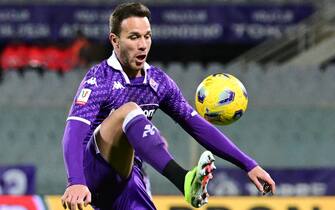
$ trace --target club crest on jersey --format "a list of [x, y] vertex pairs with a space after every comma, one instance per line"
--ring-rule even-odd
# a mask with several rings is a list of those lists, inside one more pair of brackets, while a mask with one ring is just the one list
[[86, 104], [90, 96], [92, 90], [91, 89], [83, 88], [78, 96], [78, 98], [77, 98], [75, 103], [77, 104], [84, 105]]
[[150, 77], [149, 84], [149, 85], [153, 88], [156, 93], [159, 85], [158, 84], [158, 83], [151, 78]]
[[114, 81], [113, 88], [112, 87], [113, 90], [118, 89], [124, 89], [124, 86], [118, 81]]

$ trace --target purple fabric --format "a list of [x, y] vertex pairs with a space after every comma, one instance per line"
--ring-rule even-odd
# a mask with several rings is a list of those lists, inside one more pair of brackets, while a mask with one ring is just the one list
[[89, 125], [79, 121], [72, 120], [68, 120], [65, 129], [63, 139], [63, 156], [66, 169], [67, 172], [68, 186], [76, 184], [86, 184], [85, 179], [83, 167], [83, 156], [85, 147], [83, 141], [89, 130]]
[[129, 121], [125, 128], [125, 133], [127, 137], [129, 142], [133, 147], [137, 155], [141, 157], [141, 158], [152, 166], [158, 171], [162, 173], [167, 164], [172, 158], [172, 157], [169, 153], [165, 148], [165, 144], [161, 137], [157, 128], [143, 115], [138, 115]]
[[[182, 96], [180, 91], [176, 84], [171, 79], [171, 78], [160, 69], [152, 66], [147, 70], [147, 74], [143, 81], [141, 78], [128, 84], [121, 71], [114, 69], [104, 61], [90, 69], [81, 83], [76, 95], [69, 114], [69, 117], [79, 117], [85, 119], [91, 123], [90, 130], [85, 138], [85, 145], [96, 127], [109, 115], [111, 111], [130, 101], [134, 102], [140, 106], [148, 118], [149, 120], [161, 105], [164, 110], [177, 121], [191, 116], [193, 109], [185, 100]], [[85, 104], [78, 103], [77, 100], [83, 88], [91, 90], [90, 96]]]
[[[133, 171], [132, 176], [127, 183], [125, 187], [121, 192], [116, 201], [115, 201], [112, 209], [125, 209], [144, 210], [156, 210], [156, 208], [151, 198], [148, 194], [146, 190], [145, 184], [143, 179], [143, 175], [138, 167], [134, 167]], [[108, 199], [108, 194], [106, 194], [107, 200], [106, 198], [106, 203], [110, 203], [110, 199]], [[109, 209], [111, 208], [107, 208], [105, 209]]]
[[191, 135], [204, 147], [212, 152], [216, 155], [236, 165], [247, 172], [254, 168], [257, 164], [255, 160], [254, 160], [249, 157], [244, 153], [227, 137], [220, 131], [215, 127], [200, 116], [196, 115], [186, 120], [179, 124]]
[[91, 203], [95, 210], [118, 209], [142, 209], [151, 210], [156, 209], [150, 197], [146, 192], [145, 184], [143, 180], [143, 175], [141, 172], [141, 163], [135, 160], [131, 175], [126, 179], [120, 176], [107, 162], [99, 153], [97, 153], [93, 137], [91, 137], [86, 148], [84, 158], [84, 171], [86, 179], [86, 183], [92, 194], [92, 203]]
[[191, 117], [191, 115], [194, 110], [192, 106], [186, 101], [179, 88], [175, 82], [171, 79], [169, 78], [164, 82], [168, 83], [167, 87], [168, 87], [165, 91], [164, 101], [163, 99], [160, 104], [160, 109], [175, 120], [177, 122], [182, 121]]

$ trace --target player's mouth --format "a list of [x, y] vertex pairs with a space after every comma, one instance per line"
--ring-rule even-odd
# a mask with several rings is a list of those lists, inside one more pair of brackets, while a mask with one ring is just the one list
[[136, 64], [139, 65], [143, 64], [145, 62], [146, 56], [145, 54], [141, 55], [137, 55], [136, 58]]

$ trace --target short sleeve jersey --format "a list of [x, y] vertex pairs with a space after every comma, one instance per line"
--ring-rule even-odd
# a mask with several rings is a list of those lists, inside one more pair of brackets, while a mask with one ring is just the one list
[[151, 119], [156, 110], [159, 108], [170, 116], [177, 122], [183, 119], [187, 119], [195, 113], [194, 109], [190, 106], [182, 95], [180, 90], [175, 83], [167, 74], [157, 67], [150, 66], [146, 63], [144, 68], [145, 76], [130, 79], [123, 70], [114, 53], [110, 58], [93, 67], [87, 72], [78, 89], [69, 113], [68, 120], [78, 120], [90, 125], [90, 130], [83, 143], [86, 145], [95, 128], [112, 112], [117, 109], [122, 105], [128, 102], [134, 102], [141, 107], [148, 119]]

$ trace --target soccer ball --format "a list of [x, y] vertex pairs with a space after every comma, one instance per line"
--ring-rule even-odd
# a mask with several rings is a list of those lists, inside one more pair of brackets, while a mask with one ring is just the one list
[[210, 122], [214, 124], [223, 125], [227, 125], [232, 123], [239, 119], [243, 115], [247, 108], [248, 101], [248, 97], [247, 92], [243, 84], [235, 77], [229, 74], [223, 73], [217, 73], [219, 74], [214, 74], [207, 77], [201, 82], [196, 91], [195, 99], [195, 103], [196, 109], [200, 115]]

